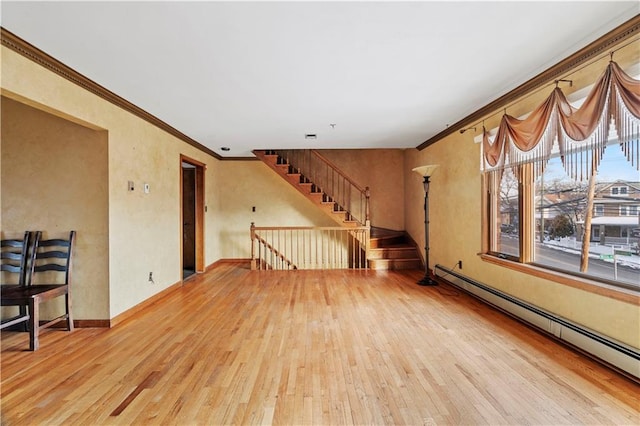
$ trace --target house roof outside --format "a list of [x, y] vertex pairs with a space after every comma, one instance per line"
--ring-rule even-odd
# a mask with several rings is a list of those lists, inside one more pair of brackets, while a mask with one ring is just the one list
[[640, 194], [640, 182], [633, 182], [622, 180], [617, 180], [613, 182], [604, 182], [596, 184], [596, 192], [600, 192], [608, 190], [612, 187], [626, 186], [635, 190]]
[[[636, 216], [600, 216], [592, 218], [591, 223], [593, 225], [599, 225], [622, 226], [636, 226], [640, 227], [640, 217]], [[578, 221], [579, 224], [584, 223], [584, 221]]]
[[632, 205], [640, 203], [639, 199], [620, 197], [617, 197], [613, 198], [598, 198], [594, 199], [594, 203], [597, 204], [611, 204], [613, 205], [628, 204]]

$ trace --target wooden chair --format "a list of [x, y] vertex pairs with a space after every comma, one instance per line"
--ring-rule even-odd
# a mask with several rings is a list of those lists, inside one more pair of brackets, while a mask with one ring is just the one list
[[[14, 288], [26, 286], [28, 258], [29, 254], [31, 233], [26, 231], [22, 239], [2, 239], [0, 242], [0, 271], [1, 275], [0, 294], [0, 299], [3, 299], [5, 293], [13, 291]], [[26, 327], [29, 317], [26, 306], [20, 304], [19, 309], [19, 314], [10, 318], [4, 319], [0, 322], [0, 330], [18, 324], [23, 326], [22, 331], [26, 331]], [[6, 306], [3, 302], [1, 306]]]
[[[29, 314], [29, 326], [30, 340], [29, 349], [33, 351], [37, 350], [39, 346], [39, 331], [66, 319], [68, 331], [73, 331], [73, 321], [71, 307], [71, 300], [69, 291], [70, 283], [72, 253], [75, 236], [75, 231], [71, 231], [68, 239], [41, 239], [42, 234], [39, 230], [35, 235], [28, 271], [26, 285], [21, 287], [14, 287], [2, 293], [2, 305], [10, 305], [27, 306]], [[39, 303], [55, 298], [61, 296], [65, 296], [65, 314], [41, 324], [39, 318]], [[41, 273], [46, 273], [47, 281], [41, 283], [37, 276]], [[49, 278], [54, 275], [60, 275], [59, 280]]]

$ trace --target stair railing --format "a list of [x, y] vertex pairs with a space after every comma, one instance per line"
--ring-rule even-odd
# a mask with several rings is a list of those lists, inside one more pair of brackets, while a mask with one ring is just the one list
[[341, 208], [347, 211], [351, 219], [356, 221], [363, 226], [370, 226], [370, 192], [368, 187], [363, 188], [353, 181], [343, 172], [327, 159], [315, 150], [274, 150], [287, 164], [292, 167], [294, 172], [300, 173], [305, 182], [313, 183], [317, 188], [318, 192], [324, 193]]
[[253, 222], [250, 229], [251, 233], [251, 270], [273, 269], [278, 270], [307, 269], [367, 269], [370, 228], [366, 226], [349, 228], [339, 227], [257, 227]]

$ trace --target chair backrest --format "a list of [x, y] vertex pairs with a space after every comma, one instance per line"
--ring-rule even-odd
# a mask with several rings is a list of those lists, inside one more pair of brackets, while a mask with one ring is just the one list
[[[0, 242], [0, 270], [2, 274], [1, 284], [13, 284], [26, 285], [26, 278], [30, 244], [31, 233], [26, 231], [22, 239], [2, 239]], [[9, 274], [16, 274], [14, 279], [7, 279]]]
[[36, 231], [33, 246], [33, 253], [29, 276], [28, 285], [33, 284], [34, 278], [34, 274], [47, 271], [54, 271], [64, 273], [64, 282], [56, 282], [56, 283], [69, 285], [70, 281], [71, 265], [73, 246], [75, 235], [75, 231], [70, 231], [68, 239], [42, 239], [42, 231]]

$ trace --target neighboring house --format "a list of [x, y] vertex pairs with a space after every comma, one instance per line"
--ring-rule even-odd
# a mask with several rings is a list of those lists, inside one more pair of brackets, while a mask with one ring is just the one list
[[[630, 182], [619, 180], [611, 183], [601, 183], [597, 185], [595, 192], [593, 218], [591, 224], [591, 241], [614, 244], [638, 244], [638, 238], [634, 236], [634, 229], [640, 228], [640, 182]], [[582, 229], [585, 221], [580, 221], [578, 235], [582, 235]]]
[[559, 215], [565, 215], [569, 217], [574, 224], [584, 219], [584, 211], [586, 203], [586, 196], [582, 193], [578, 193], [573, 190], [560, 190], [562, 191], [544, 193], [542, 196], [536, 195], [534, 199], [536, 214], [536, 221], [539, 230], [541, 219], [545, 222], [545, 230], [548, 227], [547, 222]]
[[[618, 181], [597, 184], [594, 196], [594, 207], [590, 240], [596, 242], [614, 244], [638, 244], [638, 234], [640, 230], [640, 182]], [[541, 225], [548, 231], [548, 225], [553, 218], [559, 215], [567, 215], [576, 226], [576, 235], [578, 239], [582, 239], [586, 204], [586, 195], [584, 191], [562, 190], [555, 192], [548, 192], [541, 195], [536, 195], [534, 199], [536, 224], [538, 235]], [[517, 198], [503, 199], [502, 212], [502, 224], [510, 224], [514, 215], [509, 213], [517, 210]]]
[[514, 196], [502, 196], [500, 204], [500, 209], [501, 231], [507, 233], [512, 233], [517, 232], [518, 226], [518, 213], [519, 209], [518, 202], [518, 196], [516, 195]]

